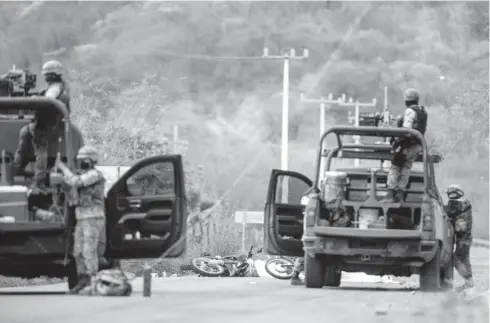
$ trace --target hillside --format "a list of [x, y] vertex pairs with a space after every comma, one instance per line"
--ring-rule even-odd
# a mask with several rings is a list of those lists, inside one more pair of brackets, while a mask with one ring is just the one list
[[[317, 108], [300, 102], [299, 93], [303, 92], [312, 97], [343, 94], [366, 102], [376, 97], [382, 109], [384, 85], [389, 87], [389, 108], [397, 115], [403, 110], [402, 93], [408, 87], [417, 87], [429, 112], [429, 144], [440, 148], [447, 159], [437, 169], [441, 189], [454, 182], [462, 185], [475, 207], [475, 235], [488, 238], [489, 155], [488, 92], [488, 2], [222, 2], [0, 2], [0, 67], [5, 71], [13, 64], [39, 72], [43, 60], [58, 58], [68, 69], [74, 97], [73, 111], [74, 119], [89, 140], [104, 151], [104, 165], [127, 164], [161, 146], [164, 137], [170, 138], [174, 124], [179, 125], [180, 136], [189, 142], [186, 155], [191, 179], [197, 164], [203, 165], [206, 172], [206, 194], [208, 198], [217, 198], [233, 187], [226, 199], [228, 210], [240, 209], [261, 210], [263, 206], [270, 170], [279, 167], [281, 117], [282, 65], [280, 61], [246, 60], [240, 58], [261, 55], [265, 46], [271, 54], [278, 54], [281, 48], [309, 49], [309, 60], [292, 62], [290, 105], [290, 169], [311, 174], [318, 131]], [[327, 124], [347, 123], [347, 110], [333, 109], [327, 116]], [[239, 182], [232, 184], [244, 171], [248, 172]]]

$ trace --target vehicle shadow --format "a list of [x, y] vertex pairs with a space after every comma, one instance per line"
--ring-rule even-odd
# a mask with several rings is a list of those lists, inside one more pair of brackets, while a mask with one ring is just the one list
[[17, 296], [36, 295], [66, 295], [66, 291], [0, 291], [0, 296]]
[[387, 292], [385, 291], [394, 292], [403, 292], [408, 293], [414, 291], [419, 291], [419, 288], [415, 289], [403, 287], [402, 286], [392, 287], [370, 286], [340, 286], [338, 287], [326, 287], [326, 288], [334, 290], [353, 291], [382, 291]]

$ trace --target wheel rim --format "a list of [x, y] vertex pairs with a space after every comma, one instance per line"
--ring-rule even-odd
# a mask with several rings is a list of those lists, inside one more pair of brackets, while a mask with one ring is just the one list
[[196, 258], [192, 260], [194, 266], [204, 272], [211, 274], [220, 274], [224, 272], [224, 270], [222, 266], [209, 264], [210, 259], [208, 258]]
[[274, 259], [269, 262], [267, 266], [269, 270], [279, 277], [286, 277], [291, 276], [291, 275], [293, 271], [292, 265], [288, 262], [281, 259]]

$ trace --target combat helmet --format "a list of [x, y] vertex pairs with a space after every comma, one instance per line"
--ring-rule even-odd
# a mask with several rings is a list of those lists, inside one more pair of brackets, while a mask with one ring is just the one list
[[54, 74], [60, 76], [63, 74], [63, 67], [61, 63], [59, 61], [55, 60], [51, 60], [43, 64], [42, 69], [42, 73], [43, 75], [50, 74]]
[[85, 159], [89, 159], [90, 160], [94, 163], [98, 163], [99, 159], [99, 155], [97, 149], [91, 146], [85, 145], [87, 146], [83, 146], [80, 148], [76, 157], [77, 160]]
[[464, 196], [464, 192], [460, 186], [456, 184], [452, 184], [448, 186], [446, 190], [446, 194], [449, 195], [452, 193], [455, 193], [460, 197]]
[[411, 101], [418, 102], [419, 100], [419, 94], [417, 90], [413, 88], [410, 88], [406, 90], [404, 94], [404, 101]]

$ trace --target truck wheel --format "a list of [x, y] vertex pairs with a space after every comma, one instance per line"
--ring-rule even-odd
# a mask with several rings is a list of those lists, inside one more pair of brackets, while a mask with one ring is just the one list
[[70, 290], [75, 287], [78, 283], [78, 275], [76, 265], [74, 260], [72, 260], [68, 266], [67, 270], [67, 274], [68, 288]]
[[441, 287], [446, 290], [450, 290], [453, 288], [454, 270], [454, 254], [452, 254], [450, 262], [448, 263], [446, 268], [441, 270]]
[[341, 283], [341, 271], [337, 271], [337, 267], [333, 265], [326, 265], [324, 280], [324, 286], [333, 287], [339, 287]]
[[322, 288], [324, 284], [325, 272], [325, 258], [322, 256], [311, 256], [305, 252], [305, 284], [307, 288]]
[[420, 270], [420, 276], [419, 280], [420, 284], [420, 291], [438, 291], [440, 288], [441, 277], [440, 254], [440, 246], [438, 245], [435, 255], [433, 259], [423, 265]]

